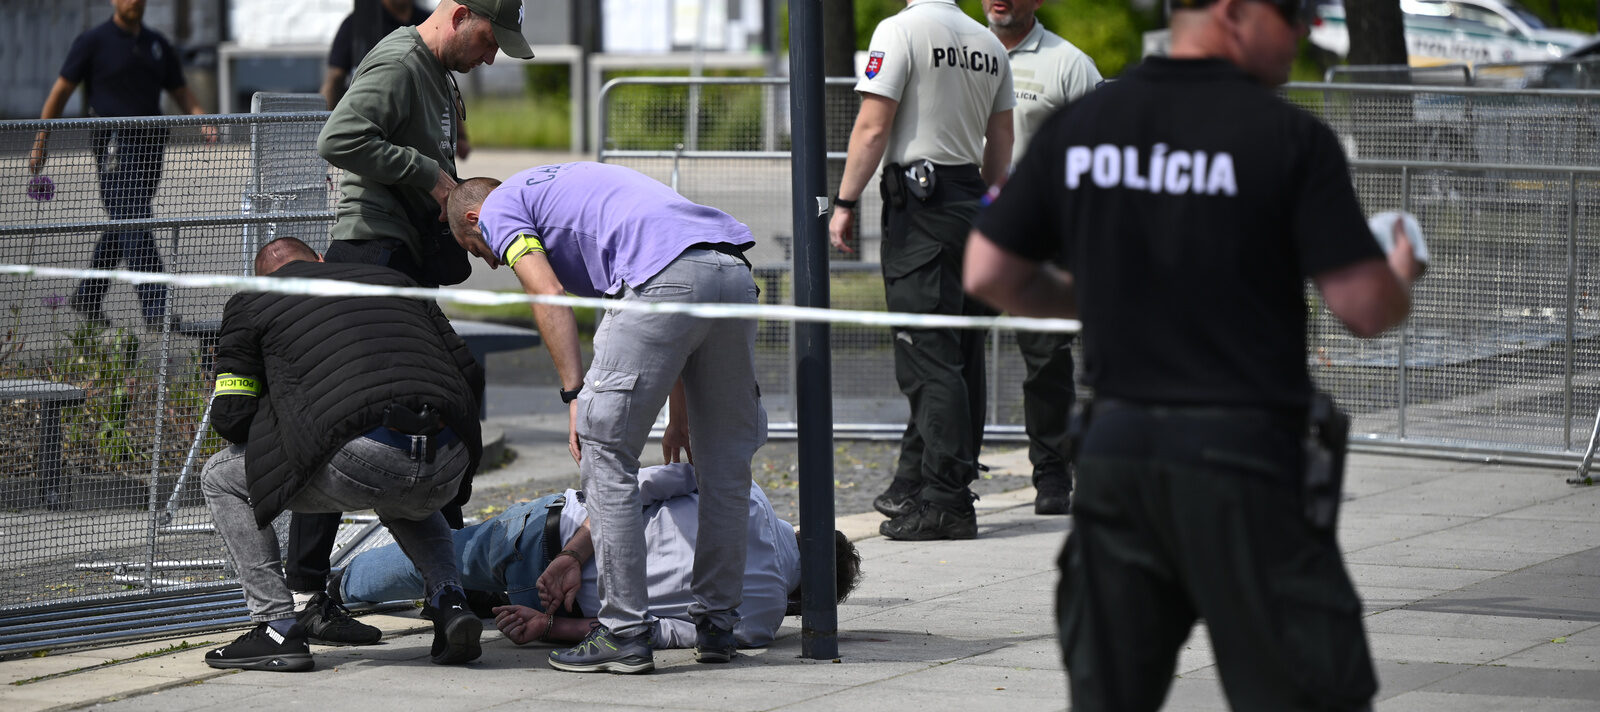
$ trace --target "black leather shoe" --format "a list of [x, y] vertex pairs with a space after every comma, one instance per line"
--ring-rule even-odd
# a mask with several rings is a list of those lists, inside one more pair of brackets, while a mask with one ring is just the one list
[[920, 485], [895, 478], [886, 491], [876, 497], [873, 502], [874, 509], [885, 516], [891, 518], [900, 517], [913, 512], [918, 508], [918, 495], [920, 491]]
[[935, 504], [925, 503], [912, 513], [883, 522], [880, 526], [880, 533], [886, 537], [897, 540], [916, 541], [976, 538], [977, 530], [975, 512], [969, 507], [963, 512], [957, 512]]
[[480, 639], [483, 627], [481, 621], [471, 610], [461, 589], [452, 587], [440, 595], [439, 606], [425, 605], [421, 616], [433, 621], [435, 636], [430, 653], [430, 658], [436, 665], [461, 664], [473, 661], [481, 656]]
[[1035, 506], [1035, 513], [1039, 515], [1069, 515], [1071, 500], [1071, 482], [1065, 474], [1052, 474], [1035, 476], [1036, 493]]

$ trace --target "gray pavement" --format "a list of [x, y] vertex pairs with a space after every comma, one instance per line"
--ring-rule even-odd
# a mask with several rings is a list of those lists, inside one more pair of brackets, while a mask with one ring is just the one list
[[[835, 661], [802, 659], [798, 618], [791, 618], [770, 648], [746, 651], [729, 666], [697, 665], [689, 651], [663, 651], [653, 675], [632, 677], [559, 673], [547, 667], [547, 647], [514, 645], [486, 631], [484, 657], [470, 666], [444, 669], [426, 662], [431, 633], [414, 612], [366, 617], [389, 631], [382, 645], [365, 648], [317, 648], [317, 670], [304, 674], [215, 671], [203, 666], [201, 649], [233, 639], [235, 631], [191, 637], [191, 649], [133, 658], [183, 642], [171, 640], [0, 663], [0, 681], [17, 683], [0, 688], [0, 707], [14, 712], [99, 706], [116, 710], [404, 708], [415, 704], [464, 712], [545, 704], [562, 708], [735, 710], [808, 709], [938, 710], [943, 709], [1066, 709], [1067, 700], [1052, 618], [1055, 558], [1071, 519], [1031, 514], [1031, 489], [983, 498], [977, 541], [905, 543], [875, 537], [876, 514], [841, 518], [841, 527], [859, 540], [866, 580], [839, 612], [839, 657]], [[1600, 710], [1600, 490], [1566, 486], [1563, 471], [1484, 464], [1358, 455], [1352, 458], [1340, 537], [1368, 611], [1366, 622], [1382, 686], [1378, 710]], [[1167, 710], [1226, 710], [1203, 627], [1183, 649]], [[991, 459], [997, 470], [1026, 468], [1026, 456], [1020, 450]]]

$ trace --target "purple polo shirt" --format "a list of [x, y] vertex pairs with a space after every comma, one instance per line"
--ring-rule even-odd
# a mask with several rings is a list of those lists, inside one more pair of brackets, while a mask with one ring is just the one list
[[625, 167], [591, 162], [577, 162], [536, 167], [515, 174], [488, 195], [481, 209], [479, 226], [489, 247], [503, 259], [511, 242], [521, 233], [539, 239], [561, 285], [572, 295], [592, 297], [618, 293], [624, 285], [638, 286], [661, 271], [690, 246], [699, 243], [726, 243], [742, 247], [755, 242], [748, 227], [720, 210], [692, 203], [656, 180]]

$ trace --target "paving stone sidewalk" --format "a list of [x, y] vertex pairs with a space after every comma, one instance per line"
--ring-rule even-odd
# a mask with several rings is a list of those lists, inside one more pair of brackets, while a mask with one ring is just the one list
[[[549, 648], [512, 645], [490, 629], [481, 661], [447, 669], [426, 661], [431, 634], [414, 613], [366, 617], [390, 631], [382, 645], [365, 648], [316, 648], [318, 669], [307, 674], [224, 673], [204, 667], [199, 649], [128, 659], [178, 642], [167, 641], [0, 663], [0, 682], [34, 681], [0, 687], [0, 708], [13, 711], [102, 707], [113, 710], [404, 709], [420, 705], [456, 711], [525, 708], [744, 710], [871, 709], [876, 712], [964, 709], [1059, 710], [1068, 706], [1052, 618], [1055, 560], [1070, 519], [1032, 515], [1030, 489], [983, 498], [977, 541], [901, 543], [870, 536], [880, 518], [871, 514], [841, 518], [841, 527], [860, 540], [867, 579], [840, 611], [840, 656], [835, 662], [801, 659], [798, 618], [790, 618], [776, 643], [722, 666], [696, 665], [690, 651], [663, 651], [655, 674], [631, 677], [568, 674], [550, 670], [543, 660]], [[1600, 489], [1568, 487], [1556, 470], [1360, 455], [1352, 457], [1340, 538], [1368, 609], [1367, 626], [1382, 686], [1378, 710], [1600, 710]], [[1203, 629], [1197, 629], [1183, 652], [1166, 710], [1226, 710]], [[998, 469], [1027, 467], [1019, 450], [990, 463]], [[194, 637], [189, 642], [232, 640], [230, 632]]]

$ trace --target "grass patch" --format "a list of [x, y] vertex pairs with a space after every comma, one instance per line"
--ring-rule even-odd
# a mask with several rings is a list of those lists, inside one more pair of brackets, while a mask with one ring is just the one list
[[[80, 673], [87, 672], [112, 666], [199, 648], [215, 645], [215, 641], [201, 641], [195, 642], [184, 641], [161, 648], [142, 653], [126, 658], [111, 660], [96, 664], [70, 670], [14, 681], [9, 684], [16, 686], [20, 686]], [[49, 650], [33, 652], [30, 657], [48, 657]]]
[[[443, 303], [441, 307], [449, 318], [496, 323], [527, 328], [537, 328], [530, 305], [524, 304], [482, 305], [455, 303]], [[598, 310], [591, 308], [578, 308], [573, 310], [580, 334], [585, 335], [592, 335], [595, 329]], [[504, 293], [521, 293], [517, 290], [495, 290]]]
[[528, 148], [565, 149], [571, 146], [571, 105], [567, 98], [559, 96], [489, 96], [467, 99], [468, 135], [474, 148]]

